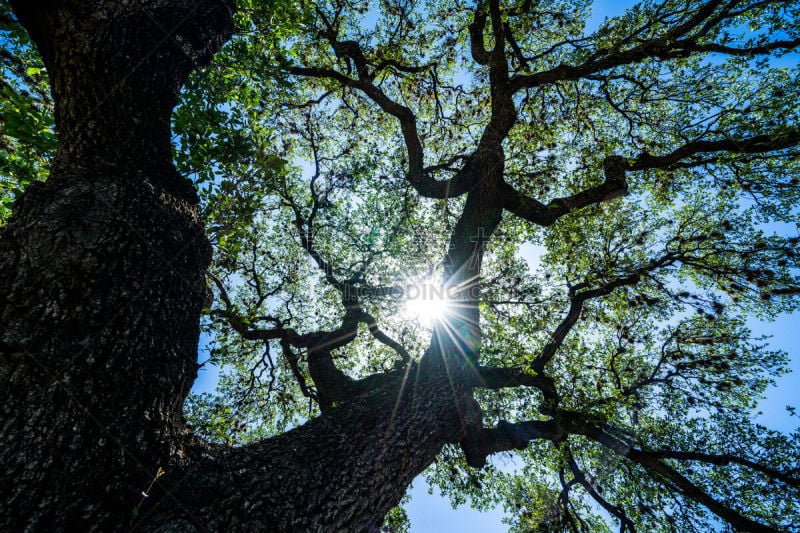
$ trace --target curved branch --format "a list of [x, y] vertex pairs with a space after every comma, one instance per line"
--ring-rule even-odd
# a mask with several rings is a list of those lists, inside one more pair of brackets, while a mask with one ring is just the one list
[[689, 142], [667, 154], [657, 155], [642, 153], [631, 159], [615, 156], [606, 157], [603, 162], [605, 181], [601, 184], [587, 189], [568, 197], [554, 199], [546, 205], [517, 191], [508, 184], [504, 184], [501, 194], [502, 206], [516, 215], [529, 221], [544, 226], [549, 226], [564, 215], [590, 205], [604, 202], [627, 193], [626, 172], [671, 167], [682, 164], [686, 159], [696, 155], [723, 152], [735, 154], [755, 154], [783, 150], [800, 145], [800, 129], [788, 127], [781, 131], [737, 139], [697, 140]]
[[659, 168], [666, 168], [679, 163], [686, 158], [699, 154], [706, 153], [727, 152], [737, 154], [748, 154], [761, 153], [781, 150], [797, 146], [800, 142], [800, 129], [787, 127], [783, 131], [779, 131], [772, 134], [764, 134], [737, 139], [703, 140], [692, 141], [667, 154], [659, 156], [643, 153], [632, 160], [628, 160], [623, 168], [632, 171]]
[[[738, 529], [756, 532], [768, 532], [774, 529], [745, 516], [714, 498], [676, 470], [663, 462], [664, 458], [695, 460], [721, 465], [734, 462], [748, 466], [768, 475], [777, 475], [776, 479], [787, 479], [794, 484], [796, 480], [788, 475], [749, 461], [725, 455], [718, 456], [685, 452], [643, 451], [632, 447], [630, 443], [615, 437], [581, 413], [570, 411], [559, 411], [555, 420], [522, 422], [511, 424], [501, 420], [494, 429], [484, 429], [479, 436], [480, 455], [468, 457], [469, 465], [480, 468], [484, 465], [486, 456], [499, 452], [525, 448], [530, 441], [544, 439], [559, 443], [569, 434], [585, 436], [609, 448], [619, 455], [625, 457], [655, 475], [657, 479], [674, 487], [685, 496], [703, 505], [719, 517]], [[582, 485], [587, 479], [573, 470], [576, 477]], [[607, 508], [614, 515], [620, 517], [617, 513]], [[622, 510], [608, 504], [616, 510]]]
[[609, 156], [603, 162], [605, 180], [602, 184], [592, 187], [568, 197], [554, 199], [547, 204], [542, 203], [521, 193], [505, 182], [500, 193], [503, 207], [514, 214], [533, 223], [543, 226], [550, 226], [557, 220], [567, 214], [590, 205], [604, 202], [627, 194], [627, 183], [625, 179], [626, 161], [618, 156]]
[[620, 533], [627, 531], [631, 533], [635, 533], [636, 529], [634, 523], [627, 515], [621, 506], [611, 504], [597, 492], [578, 465], [570, 452], [568, 463], [575, 480], [582, 485], [589, 495], [608, 512], [616, 517], [620, 520], [621, 526]]
[[629, 443], [619, 439], [588, 420], [579, 413], [563, 411], [560, 418], [563, 425], [569, 433], [584, 435], [609, 448], [656, 475], [657, 479], [676, 488], [685, 496], [703, 505], [719, 517], [738, 529], [755, 532], [769, 532], [775, 529], [744, 516], [734, 509], [722, 503], [703, 490], [686, 477], [665, 463], [657, 456], [651, 453], [633, 448]]
[[664, 459], [672, 459], [682, 461], [695, 461], [710, 464], [717, 466], [724, 466], [730, 464], [738, 464], [759, 472], [771, 478], [781, 481], [787, 485], [800, 488], [800, 478], [796, 477], [796, 471], [788, 472], [781, 471], [746, 459], [729, 454], [711, 454], [693, 451], [659, 450], [638, 451], [641, 456], [659, 460]]
[[664, 463], [647, 456], [636, 450], [630, 450], [626, 457], [673, 484], [686, 496], [702, 504], [719, 517], [738, 529], [753, 532], [771, 532], [775, 529], [746, 517], [735, 510], [721, 503], [693, 483], [687, 478]]
[[[531, 88], [562, 81], [575, 81], [613, 68], [637, 63], [653, 58], [664, 60], [688, 57], [694, 51], [687, 48], [688, 43], [696, 43], [698, 39], [709, 32], [712, 27], [733, 16], [730, 9], [735, 2], [729, 2], [717, 15], [712, 17], [721, 4], [717, 1], [709, 1], [699, 7], [695, 13], [684, 22], [673, 27], [657, 38], [649, 39], [632, 48], [626, 50], [598, 51], [590, 58], [578, 65], [561, 64], [554, 68], [529, 75], [517, 75], [511, 81], [511, 86], [514, 92], [527, 88]], [[688, 39], [676, 41], [694, 30], [698, 30], [694, 41]]]
[[[583, 305], [587, 300], [610, 294], [617, 288], [625, 286], [634, 285], [640, 281], [642, 275], [638, 272], [616, 279], [598, 288], [576, 293], [574, 287], [570, 292], [570, 308], [566, 316], [553, 333], [550, 341], [546, 344], [541, 353], [532, 363], [531, 368], [538, 373], [542, 373], [545, 367], [561, 346], [568, 333], [580, 318]], [[660, 260], [653, 263], [642, 271], [650, 270], [661, 264], [664, 260]]]
[[400, 356], [403, 363], [407, 364], [411, 362], [411, 358], [408, 352], [401, 344], [390, 337], [380, 329], [374, 317], [368, 313], [362, 311], [361, 314], [360, 322], [366, 324], [370, 332], [375, 339], [395, 351]]
[[332, 79], [346, 87], [359, 90], [383, 110], [399, 121], [408, 157], [408, 170], [406, 178], [420, 195], [427, 197], [440, 199], [459, 196], [469, 191], [478, 179], [469, 160], [455, 176], [446, 180], [438, 180], [432, 177], [430, 170], [424, 167], [424, 152], [417, 128], [416, 117], [410, 108], [396, 102], [387, 96], [385, 92], [373, 83], [374, 74], [367, 71], [366, 60], [358, 44], [349, 40], [345, 44], [328, 37], [337, 53], [353, 59], [354, 63], [362, 66], [358, 68], [359, 78], [355, 79], [329, 68], [311, 67], [289, 67], [290, 74], [301, 76]]
[[468, 26], [470, 39], [470, 49], [472, 57], [478, 64], [487, 65], [490, 59], [490, 55], [484, 45], [484, 32], [487, 19], [487, 14], [484, 2], [478, 2], [475, 11], [473, 22]]

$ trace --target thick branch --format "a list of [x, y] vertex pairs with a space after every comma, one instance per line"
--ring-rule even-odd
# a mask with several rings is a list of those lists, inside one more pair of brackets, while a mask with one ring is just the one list
[[521, 193], [505, 183], [500, 193], [503, 207], [518, 216], [536, 224], [543, 226], [550, 226], [557, 220], [567, 214], [590, 205], [604, 202], [623, 195], [627, 193], [627, 183], [625, 179], [626, 164], [624, 159], [618, 156], [609, 156], [603, 162], [605, 180], [602, 184], [592, 187], [568, 197], [554, 199], [546, 205]]
[[471, 381], [470, 385], [477, 388], [496, 389], [523, 386], [529, 386], [540, 388], [547, 386], [547, 378], [532, 373], [526, 369], [518, 368], [486, 367], [482, 366], [476, 368]]
[[191, 454], [196, 463], [168, 489], [194, 513], [193, 517], [211, 531], [258, 529], [268, 523], [270, 531], [336, 531], [379, 530], [384, 515], [399, 502], [412, 480], [435, 460], [445, 442], [451, 442], [458, 436], [459, 422], [450, 401], [447, 376], [410, 375], [398, 372], [380, 387], [280, 435], [247, 446], [226, 448], [200, 447]]
[[538, 421], [530, 421], [515, 423], [510, 423], [501, 420], [496, 427], [491, 429], [483, 428], [474, 432], [472, 441], [475, 445], [470, 450], [464, 449], [467, 463], [474, 468], [482, 468], [486, 463], [486, 458], [492, 454], [507, 451], [524, 449], [528, 443], [534, 440], [546, 440], [557, 441], [564, 437], [565, 433], [554, 420]]
[[652, 472], [657, 474], [670, 482], [675, 486], [686, 496], [702, 504], [715, 514], [733, 526], [739, 529], [752, 532], [771, 532], [775, 529], [745, 517], [735, 510], [719, 502], [701, 489], [687, 478], [664, 463], [646, 455], [637, 450], [630, 450], [626, 457]]
[[487, 19], [487, 14], [484, 3], [480, 1], [476, 7], [473, 22], [469, 25], [470, 45], [470, 49], [472, 57], [478, 64], [485, 65], [489, 63], [490, 56], [484, 45], [484, 32]]
[[757, 46], [737, 48], [717, 43], [700, 44], [695, 42], [680, 42], [676, 43], [676, 48], [681, 48], [692, 51], [703, 52], [718, 53], [736, 56], [742, 56], [765, 55], [777, 50], [791, 50], [800, 46], [800, 39], [795, 39], [786, 41], [777, 41]]
[[[705, 506], [716, 515], [735, 527], [743, 530], [760, 532], [774, 531], [770, 527], [748, 518], [709, 495], [690, 480], [662, 461], [665, 457], [678, 460], [695, 460], [723, 466], [732, 462], [746, 466], [796, 486], [797, 480], [789, 475], [753, 462], [727, 455], [714, 455], [691, 452], [663, 451], [643, 451], [601, 429], [599, 425], [580, 413], [560, 410], [556, 420], [519, 422], [512, 424], [502, 421], [494, 429], [484, 429], [480, 436], [481, 454], [468, 458], [470, 466], [482, 467], [488, 454], [517, 449], [524, 449], [529, 441], [545, 439], [560, 443], [568, 434], [582, 435], [590, 438], [643, 467], [660, 479], [676, 488], [685, 496]], [[585, 485], [586, 480], [580, 471], [572, 470], [578, 481]], [[616, 511], [623, 512], [619, 507], [609, 505], [608, 511], [619, 517]]]
[[739, 139], [701, 140], [692, 141], [676, 149], [671, 153], [659, 156], [643, 153], [626, 163], [626, 169], [631, 171], [658, 168], [666, 168], [676, 164], [689, 157], [703, 153], [727, 152], [737, 154], [746, 154], [761, 153], [781, 150], [797, 146], [800, 142], [800, 129], [794, 128], [788, 128], [773, 134], [763, 134]]
[[587, 189], [569, 197], [554, 199], [546, 205], [519, 192], [509, 185], [505, 183], [502, 192], [503, 207], [518, 216], [539, 225], [548, 226], [565, 215], [581, 208], [609, 200], [628, 193], [625, 172], [661, 168], [669, 168], [683, 163], [686, 159], [696, 155], [723, 152], [735, 154], [755, 154], [783, 150], [797, 146], [800, 142], [800, 130], [793, 128], [788, 128], [772, 134], [764, 134], [738, 139], [698, 140], [689, 142], [667, 154], [662, 155], [640, 154], [636, 158], [628, 159], [617, 156], [607, 157], [603, 163], [605, 181], [601, 184]]
[[732, 464], [737, 464], [759, 472], [769, 477], [780, 481], [788, 485], [795, 487], [800, 487], [800, 478], [796, 477], [796, 472], [784, 472], [758, 463], [753, 461], [729, 454], [712, 454], [694, 451], [659, 450], [639, 451], [640, 456], [655, 460], [672, 459], [680, 461], [694, 461], [721, 466]]

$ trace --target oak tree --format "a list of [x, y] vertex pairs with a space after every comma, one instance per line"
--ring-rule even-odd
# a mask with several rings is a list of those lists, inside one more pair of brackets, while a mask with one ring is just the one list
[[[10, 213], [0, 231], [0, 374], [4, 392], [0, 438], [3, 529], [80, 529], [340, 531], [408, 528], [400, 503], [411, 481], [422, 472], [456, 503], [504, 507], [513, 531], [797, 531], [800, 500], [798, 436], [758, 425], [753, 409], [773, 378], [786, 371], [788, 357], [748, 331], [748, 319], [771, 319], [798, 307], [798, 67], [800, 4], [790, 0], [646, 1], [590, 26], [591, 2], [579, 0], [274, 2], [207, 0], [20, 0], [3, 7], [3, 175]], [[204, 364], [222, 369], [216, 392], [188, 393]], [[495, 458], [510, 454], [516, 467], [503, 469]], [[46, 122], [52, 108], [57, 144]]]

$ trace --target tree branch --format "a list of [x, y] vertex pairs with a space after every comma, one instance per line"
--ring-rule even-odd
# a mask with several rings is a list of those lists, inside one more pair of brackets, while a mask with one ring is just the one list
[[695, 461], [710, 464], [717, 466], [724, 466], [730, 464], [737, 464], [746, 467], [791, 486], [800, 488], [800, 478], [796, 477], [797, 471], [785, 472], [757, 463], [753, 461], [729, 454], [712, 454], [694, 451], [658, 450], [638, 451], [638, 453], [643, 457], [655, 460], [670, 459], [681, 461]]
[[478, 64], [487, 65], [490, 59], [490, 55], [484, 45], [484, 32], [487, 19], [487, 13], [484, 2], [478, 2], [475, 11], [473, 22], [468, 26], [470, 39], [470, 49], [472, 57]]
[[590, 205], [604, 202], [623, 195], [627, 193], [627, 183], [625, 179], [626, 161], [618, 156], [610, 156], [604, 160], [603, 165], [605, 180], [602, 184], [592, 187], [568, 197], [554, 199], [546, 205], [515, 190], [511, 185], [504, 183], [501, 192], [501, 201], [505, 209], [526, 220], [542, 226], [550, 226], [557, 220], [567, 214]]
[[453, 177], [447, 180], [436, 180], [424, 167], [424, 154], [417, 127], [416, 118], [410, 108], [396, 102], [387, 96], [385, 92], [373, 83], [375, 73], [368, 71], [366, 59], [358, 44], [353, 41], [338, 42], [332, 33], [325, 33], [338, 56], [352, 58], [357, 67], [359, 78], [354, 79], [329, 68], [311, 67], [290, 67], [288, 72], [300, 76], [333, 79], [343, 86], [359, 90], [363, 93], [384, 111], [399, 120], [408, 158], [408, 170], [406, 178], [420, 195], [431, 198], [446, 198], [459, 196], [471, 189], [477, 178], [469, 162]]
[[[484, 429], [477, 439], [480, 443], [479, 454], [474, 451], [467, 464], [479, 468], [483, 466], [488, 455], [499, 452], [525, 448], [530, 441], [544, 439], [560, 443], [568, 434], [583, 435], [607, 447], [656, 475], [658, 479], [675, 487], [685, 496], [703, 505], [719, 517], [735, 527], [746, 531], [763, 532], [774, 531], [774, 529], [747, 517], [709, 495], [690, 480], [665, 463], [661, 459], [695, 460], [717, 465], [724, 465], [732, 462], [746, 466], [797, 487], [797, 479], [789, 475], [750, 461], [725, 454], [717, 455], [689, 452], [667, 451], [645, 451], [634, 448], [631, 444], [614, 436], [581, 413], [570, 411], [558, 411], [556, 419], [552, 420], [512, 423], [501, 421], [494, 429]], [[572, 458], [570, 466], [577, 480], [597, 499], [591, 486]], [[597, 501], [624, 522], [622, 509], [606, 502]]]
[[564, 215], [590, 205], [604, 202], [627, 193], [626, 172], [660, 168], [668, 168], [680, 165], [688, 158], [700, 154], [724, 152], [735, 154], [754, 154], [782, 150], [800, 145], [800, 129], [788, 127], [771, 134], [763, 134], [738, 139], [698, 140], [689, 142], [667, 154], [661, 155], [652, 155], [644, 152], [634, 158], [628, 159], [617, 156], [606, 157], [603, 162], [605, 180], [602, 184], [592, 187], [568, 197], [554, 199], [546, 205], [517, 191], [505, 183], [501, 193], [503, 207], [516, 215], [529, 221], [544, 226], [549, 226]]
[[[707, 53], [711, 52], [750, 55], [766, 54], [777, 49], [791, 49], [800, 44], [796, 41], [781, 41], [747, 49], [737, 49], [711, 44], [697, 42], [714, 27], [737, 15], [729, 10], [737, 2], [730, 2], [725, 7], [716, 1], [710, 1], [698, 7], [697, 11], [684, 22], [676, 25], [657, 38], [649, 39], [630, 49], [606, 51], [601, 49], [584, 62], [578, 65], [561, 64], [551, 69], [528, 75], [518, 75], [511, 79], [511, 86], [514, 92], [527, 88], [531, 88], [562, 81], [573, 81], [617, 67], [641, 62], [653, 58], [664, 60], [687, 57], [695, 53]], [[678, 40], [695, 30], [696, 34], [690, 38]], [[720, 12], [714, 17], [715, 11], [721, 7]]]
[[568, 464], [572, 473], [576, 481], [583, 486], [587, 493], [607, 511], [620, 520], [621, 526], [620, 532], [623, 533], [627, 531], [631, 533], [635, 533], [636, 529], [634, 524], [627, 515], [622, 507], [610, 503], [598, 493], [584, 473], [579, 467], [571, 452], [569, 453]]
[[[610, 294], [617, 288], [638, 283], [641, 278], [641, 274], [637, 272], [628, 276], [616, 279], [598, 288], [576, 293], [574, 287], [570, 291], [570, 308], [566, 316], [553, 333], [550, 340], [536, 358], [531, 365], [532, 370], [539, 374], [543, 372], [545, 367], [561, 346], [568, 333], [580, 318], [583, 305], [587, 300]], [[652, 264], [648, 266], [645, 270], [654, 268]], [[655, 266], [661, 263], [656, 261]]]
[[408, 352], [401, 344], [390, 337], [380, 329], [374, 317], [368, 313], [362, 311], [360, 322], [366, 324], [370, 332], [375, 339], [395, 351], [400, 356], [403, 363], [408, 365], [411, 361], [411, 358]]
[[547, 386], [547, 378], [532, 373], [528, 370], [521, 368], [488, 367], [482, 366], [476, 368], [469, 383], [471, 387], [490, 389], [496, 389], [523, 386], [529, 386], [540, 388]]
[[651, 453], [633, 448], [630, 443], [621, 440], [589, 421], [581, 413], [562, 411], [559, 418], [562, 424], [569, 433], [584, 435], [611, 449], [656, 475], [657, 478], [675, 487], [685, 496], [703, 505], [719, 517], [735, 527], [745, 531], [762, 532], [774, 531], [774, 529], [744, 516], [737, 511], [715, 499], [681, 474]]
[[736, 154], [750, 154], [768, 152], [786, 149], [800, 144], [800, 128], [787, 127], [781, 131], [770, 134], [764, 134], [738, 139], [698, 140], [687, 143], [668, 154], [659, 156], [643, 153], [632, 160], [627, 160], [623, 168], [631, 171], [670, 167], [691, 156], [703, 153], [730, 152]]
[[738, 48], [715, 43], [700, 44], [693, 42], [685, 42], [680, 41], [676, 43], [676, 48], [681, 48], [692, 51], [714, 53], [718, 53], [736, 56], [742, 56], [765, 55], [777, 50], [791, 50], [800, 46], [800, 39], [783, 41], [777, 41], [758, 46]]
[[485, 428], [473, 432], [473, 445], [470, 450], [462, 445], [467, 463], [474, 468], [482, 468], [486, 463], [486, 458], [492, 454], [507, 451], [525, 449], [529, 442], [542, 439], [554, 441], [558, 441], [566, 435], [558, 423], [552, 420], [511, 423], [501, 420], [496, 427], [491, 429]]

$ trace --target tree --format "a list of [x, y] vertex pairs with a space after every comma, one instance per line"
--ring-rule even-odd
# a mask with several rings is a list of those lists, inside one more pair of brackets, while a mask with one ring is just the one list
[[[739, 531], [799, 530], [798, 438], [758, 426], [751, 411], [772, 378], [784, 371], [786, 356], [751, 336], [745, 320], [794, 310], [798, 302], [798, 238], [785, 228], [798, 220], [798, 69], [785, 67], [800, 42], [796, 1], [645, 2], [585, 33], [589, 2], [403, 2], [260, 3], [174, 0], [132, 2], [28, 0], [2, 12], [6, 28], [22, 23], [41, 54], [52, 91], [59, 144], [46, 182], [31, 174], [0, 234], [1, 354], [3, 382], [1, 524], [7, 529], [282, 530], [358, 530], [404, 526], [398, 505], [412, 479], [423, 471], [454, 499], [480, 506], [503, 502], [517, 531], [702, 531], [722, 524]], [[225, 370], [218, 395], [190, 395], [201, 326], [209, 338], [211, 361]], [[424, 321], [403, 311], [409, 300], [434, 289], [443, 312]], [[5, 161], [16, 161], [25, 142], [47, 154], [46, 139], [17, 137], [4, 143]], [[513, 451], [521, 466], [512, 474], [487, 464], [487, 457]], [[2, 65], [25, 65], [24, 35], [18, 31]], [[16, 76], [4, 83], [4, 95], [43, 81]], [[542, 250], [534, 269], [517, 252], [529, 242]]]

